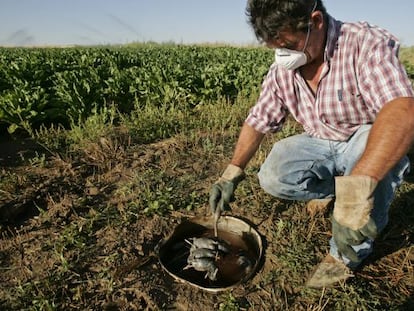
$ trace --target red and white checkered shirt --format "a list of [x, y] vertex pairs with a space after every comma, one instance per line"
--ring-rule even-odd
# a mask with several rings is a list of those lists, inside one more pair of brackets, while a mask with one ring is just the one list
[[342, 141], [346, 140], [363, 124], [370, 124], [374, 122], [377, 114], [385, 104], [399, 97], [413, 97], [414, 93], [411, 82], [407, 76], [405, 69], [398, 59], [399, 44], [394, 36], [383, 29], [372, 26], [365, 22], [357, 23], [342, 23], [329, 16], [329, 22], [325, 52], [325, 61], [317, 91], [315, 96], [298, 70], [287, 70], [274, 64], [270, 68], [262, 86], [261, 94], [255, 106], [251, 109], [246, 121], [250, 126], [263, 133], [278, 131], [282, 126], [289, 112], [300, 123], [308, 134], [319, 138]]

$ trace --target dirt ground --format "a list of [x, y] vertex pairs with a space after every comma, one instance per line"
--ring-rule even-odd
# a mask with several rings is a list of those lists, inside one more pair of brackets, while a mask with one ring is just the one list
[[[399, 301], [399, 310], [408, 310], [413, 307], [414, 269], [413, 232], [400, 230], [392, 224], [367, 268], [362, 269], [349, 287], [342, 285], [333, 290], [308, 290], [303, 285], [313, 266], [319, 262], [327, 252], [330, 226], [326, 214], [320, 213], [312, 217], [306, 211], [304, 203], [292, 203], [275, 200], [259, 192], [253, 176], [250, 187], [241, 189], [249, 199], [239, 199], [232, 208], [235, 215], [249, 219], [262, 236], [265, 247], [263, 260], [252, 279], [228, 291], [211, 293], [174, 280], [161, 266], [154, 250], [157, 244], [186, 218], [208, 214], [208, 207], [201, 202], [207, 197], [208, 186], [213, 181], [206, 176], [213, 176], [199, 151], [186, 151], [180, 144], [170, 143], [127, 150], [101, 141], [100, 153], [91, 147], [82, 160], [51, 156], [44, 160], [40, 155], [44, 150], [29, 141], [2, 143], [0, 158], [2, 183], [0, 203], [1, 234], [0, 249], [0, 309], [7, 310], [338, 310], [345, 299], [359, 299], [364, 296], [370, 306], [368, 293], [374, 292], [379, 306], [385, 306], [387, 300]], [[203, 181], [196, 186], [185, 188], [173, 199], [177, 201], [195, 191], [203, 192], [202, 198], [191, 202], [196, 208], [171, 210], [167, 213], [143, 214], [132, 204], [138, 200], [135, 193], [147, 184], [132, 185], [151, 168], [169, 176], [197, 176]], [[174, 167], [163, 165], [163, 161], [171, 161], [173, 151], [181, 150], [187, 157]], [[413, 190], [409, 190], [403, 200], [413, 196]], [[377, 298], [384, 292], [389, 298]], [[398, 293], [388, 292], [391, 288], [398, 289]], [[96, 164], [106, 162], [105, 168]], [[292, 238], [299, 242], [292, 245]]]

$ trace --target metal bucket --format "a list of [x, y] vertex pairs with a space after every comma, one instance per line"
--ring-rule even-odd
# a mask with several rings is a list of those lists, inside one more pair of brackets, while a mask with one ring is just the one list
[[189, 269], [184, 269], [187, 263], [188, 245], [185, 241], [191, 238], [206, 237], [214, 237], [213, 221], [211, 217], [200, 216], [189, 219], [179, 224], [169, 236], [159, 242], [155, 249], [161, 265], [165, 271], [178, 281], [183, 282], [204, 290], [212, 292], [224, 291], [232, 288], [251, 278], [257, 270], [263, 254], [263, 248], [261, 236], [253, 227], [246, 222], [238, 218], [231, 216], [221, 216], [218, 222], [218, 237], [234, 247], [234, 249], [243, 250], [248, 256], [252, 264], [248, 269], [242, 268], [230, 261], [218, 267], [220, 276], [215, 282], [205, 277], [205, 273]]

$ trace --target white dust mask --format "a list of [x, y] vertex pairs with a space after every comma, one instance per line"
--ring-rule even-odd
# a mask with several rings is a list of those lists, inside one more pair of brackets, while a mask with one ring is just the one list
[[291, 50], [286, 48], [276, 48], [275, 53], [275, 60], [277, 64], [278, 65], [283, 67], [289, 70], [294, 70], [306, 64], [307, 62], [307, 58], [306, 54], [302, 51]]

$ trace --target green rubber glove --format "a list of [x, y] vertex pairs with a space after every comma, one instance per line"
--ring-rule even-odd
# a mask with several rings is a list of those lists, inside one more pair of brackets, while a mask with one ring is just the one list
[[332, 223], [332, 229], [333, 237], [340, 253], [345, 256], [353, 262], [358, 262], [360, 261], [355, 251], [351, 246], [360, 244], [367, 239], [375, 239], [378, 234], [378, 231], [374, 220], [370, 217], [373, 206], [374, 200], [373, 194], [377, 184], [376, 180], [368, 176], [343, 176], [335, 178], [335, 187], [336, 197], [333, 215], [331, 219]]
[[230, 164], [226, 169], [220, 178], [213, 185], [211, 189], [210, 194], [209, 202], [212, 214], [215, 215], [219, 214], [223, 211], [231, 210], [229, 203], [234, 201], [234, 193], [239, 182], [243, 180], [245, 176], [244, 172], [240, 167]]

